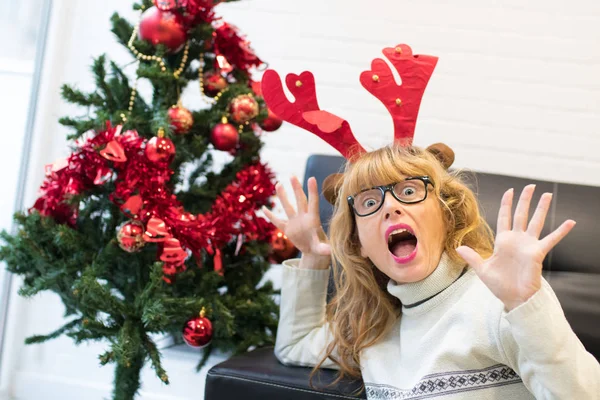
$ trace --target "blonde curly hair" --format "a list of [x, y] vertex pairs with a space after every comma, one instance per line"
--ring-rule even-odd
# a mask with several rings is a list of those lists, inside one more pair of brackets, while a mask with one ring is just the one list
[[426, 150], [415, 146], [405, 147], [391, 145], [365, 154], [345, 167], [344, 178], [339, 189], [330, 226], [330, 239], [336, 291], [327, 308], [327, 320], [330, 325], [332, 340], [326, 349], [324, 356], [311, 373], [311, 379], [326, 359], [330, 359], [338, 365], [340, 370], [336, 383], [346, 376], [360, 378], [360, 355], [362, 350], [377, 343], [388, 333], [400, 314], [401, 307], [398, 299], [389, 294], [386, 289], [389, 278], [372, 265], [371, 261], [361, 256], [359, 240], [353, 211], [347, 201], [347, 197], [365, 188], [399, 181], [407, 176], [428, 175], [434, 184], [431, 195], [435, 195], [442, 207], [446, 236], [444, 250], [455, 263], [463, 261], [454, 249], [462, 245], [470, 246], [484, 258], [491, 256], [493, 249], [493, 233], [481, 215], [475, 194], [467, 186], [460, 172], [448, 172], [433, 154]]

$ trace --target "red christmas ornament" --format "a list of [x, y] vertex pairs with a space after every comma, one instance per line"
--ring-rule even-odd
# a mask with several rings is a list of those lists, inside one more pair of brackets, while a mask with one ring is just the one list
[[269, 259], [271, 263], [280, 264], [284, 261], [297, 256], [298, 250], [293, 244], [289, 238], [280, 230], [276, 229], [273, 233], [271, 237], [271, 244], [272, 248]]
[[182, 336], [185, 342], [190, 346], [196, 348], [200, 348], [205, 346], [210, 343], [213, 333], [212, 324], [210, 320], [205, 317], [205, 309], [203, 307], [198, 316], [187, 321], [183, 329]]
[[144, 248], [145, 242], [143, 237], [144, 231], [144, 225], [139, 221], [134, 221], [127, 222], [120, 227], [117, 236], [118, 243], [120, 248], [130, 253], [134, 253], [140, 251], [143, 246]]
[[123, 162], [128, 161], [123, 148], [116, 140], [113, 140], [108, 143], [104, 149], [100, 151], [100, 155], [105, 158], [111, 161], [118, 162]]
[[176, 277], [176, 275], [186, 270], [186, 268], [185, 264], [178, 265], [176, 264], [164, 263], [162, 268], [163, 270], [163, 279], [167, 284], [171, 284]]
[[128, 198], [120, 207], [121, 211], [130, 217], [137, 217], [138, 213], [139, 213], [143, 206], [143, 201], [140, 195], [135, 195]]
[[186, 270], [186, 267], [184, 263], [182, 264], [168, 263], [164, 263], [162, 268], [163, 270], [164, 275], [171, 277]]
[[261, 122], [260, 123], [261, 128], [266, 131], [269, 132], [275, 131], [280, 128], [283, 122], [280, 118], [278, 118], [269, 108], [268, 110], [268, 115], [266, 119]]
[[154, 162], [163, 162], [170, 163], [175, 155], [175, 147], [173, 143], [170, 139], [163, 137], [158, 136], [151, 139], [147, 142], [145, 150], [146, 157], [150, 160]]
[[139, 29], [139, 39], [149, 41], [154, 45], [162, 44], [166, 46], [169, 51], [173, 53], [180, 51], [187, 39], [187, 35], [183, 23], [183, 19], [179, 14], [169, 11], [163, 11], [156, 7], [151, 7], [142, 13]]
[[203, 86], [205, 95], [210, 97], [214, 97], [226, 88], [228, 84], [226, 80], [220, 73], [212, 71], [208, 71], [203, 74]]
[[147, 226], [144, 232], [144, 240], [148, 242], [163, 242], [167, 240], [173, 236], [169, 232], [168, 228], [163, 220], [157, 217], [153, 217], [147, 222]]
[[237, 147], [239, 139], [239, 135], [236, 127], [226, 122], [218, 123], [212, 130], [211, 135], [211, 141], [216, 149], [224, 151], [229, 151], [234, 149]]
[[184, 107], [180, 105], [172, 106], [168, 111], [168, 116], [170, 120], [170, 123], [173, 129], [176, 134], [184, 134], [188, 133], [193, 124], [193, 115], [188, 109]]
[[179, 240], [175, 238], [168, 238], [164, 243], [162, 252], [159, 258], [161, 261], [178, 266], [183, 264], [188, 256], [188, 253], [182, 248]]
[[233, 99], [230, 104], [230, 111], [232, 119], [237, 123], [244, 123], [254, 118], [258, 115], [259, 111], [259, 106], [257, 102], [252, 95], [240, 95]]

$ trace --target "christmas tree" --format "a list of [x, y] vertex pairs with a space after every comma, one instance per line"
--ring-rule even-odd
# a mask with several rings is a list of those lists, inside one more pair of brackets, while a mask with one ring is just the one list
[[[72, 155], [47, 167], [40, 196], [29, 211], [15, 215], [17, 234], [2, 233], [0, 256], [10, 271], [22, 277], [21, 296], [32, 296], [44, 290], [56, 293], [64, 303], [66, 324], [53, 332], [28, 338], [27, 343], [39, 343], [66, 334], [77, 343], [100, 340], [107, 344], [107, 351], [99, 356], [101, 364], [115, 363], [113, 399], [133, 399], [140, 386], [140, 369], [149, 361], [160, 379], [168, 384], [168, 375], [161, 365], [161, 355], [153, 338], [157, 334], [172, 334], [190, 345], [203, 348], [202, 365], [214, 349], [236, 353], [274, 342], [278, 312], [271, 283], [257, 287], [269, 265], [268, 257], [278, 233], [269, 222], [255, 214], [262, 205], [269, 205], [274, 191], [273, 174], [259, 158], [261, 132], [276, 130], [282, 122], [265, 107], [258, 85], [250, 79], [250, 71], [263, 64], [237, 29], [215, 15], [216, 0], [145, 0], [132, 5], [141, 15], [135, 26], [114, 13], [111, 30], [121, 44], [129, 49], [135, 61], [122, 67], [102, 56], [95, 59], [92, 68], [97, 89], [89, 94], [67, 85], [62, 88], [63, 99], [86, 108], [84, 117], [63, 117], [59, 123], [71, 128]], [[197, 85], [208, 106], [192, 112], [185, 108], [179, 95], [191, 83]], [[213, 167], [213, 153], [226, 150], [234, 157], [217, 173]], [[152, 84], [151, 98], [142, 98], [135, 89], [140, 78]]]

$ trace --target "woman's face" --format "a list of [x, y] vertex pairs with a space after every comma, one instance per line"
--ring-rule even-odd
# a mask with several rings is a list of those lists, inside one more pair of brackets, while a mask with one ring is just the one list
[[430, 275], [438, 265], [443, 251], [446, 236], [442, 210], [438, 199], [430, 192], [426, 199], [420, 203], [410, 204], [404, 204], [395, 199], [390, 192], [387, 192], [382, 207], [374, 214], [364, 217], [355, 216], [362, 256], [371, 260], [378, 269], [390, 278], [399, 283], [404, 283], [420, 281]]

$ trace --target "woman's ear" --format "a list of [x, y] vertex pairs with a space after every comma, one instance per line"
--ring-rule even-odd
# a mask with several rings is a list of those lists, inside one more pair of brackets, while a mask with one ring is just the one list
[[327, 176], [323, 182], [322, 186], [323, 194], [325, 198], [330, 204], [334, 205], [337, 199], [339, 191], [343, 182], [344, 175], [340, 173], [335, 173]]
[[454, 163], [455, 157], [453, 150], [448, 146], [442, 143], [437, 143], [427, 147], [427, 151], [428, 151], [436, 157], [444, 167], [446, 170]]

